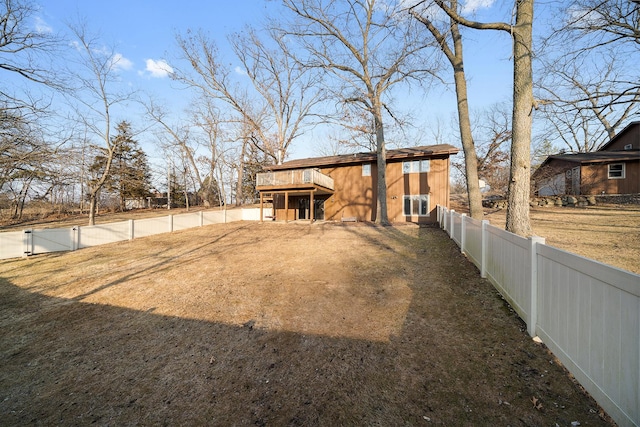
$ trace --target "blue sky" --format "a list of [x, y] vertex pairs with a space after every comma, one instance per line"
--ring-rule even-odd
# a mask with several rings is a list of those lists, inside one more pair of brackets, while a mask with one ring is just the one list
[[[122, 81], [134, 88], [150, 93], [167, 103], [168, 108], [178, 112], [185, 108], [187, 100], [183, 92], [176, 89], [175, 84], [166, 76], [164, 59], [171, 60], [177, 53], [175, 34], [183, 34], [189, 29], [204, 29], [215, 39], [224, 57], [234, 66], [234, 59], [227, 47], [226, 36], [240, 30], [246, 25], [259, 25], [267, 13], [276, 13], [280, 3], [276, 0], [197, 1], [187, 0], [180, 1], [116, 0], [107, 1], [87, 0], [42, 0], [37, 24], [55, 31], [65, 31], [66, 22], [78, 22], [79, 17], [86, 20], [90, 31], [99, 33], [101, 39], [106, 45], [115, 46], [118, 54]], [[506, 33], [469, 31], [465, 40], [466, 65], [469, 81], [471, 108], [480, 108], [509, 99], [511, 87], [510, 40]], [[426, 96], [422, 96], [419, 89], [414, 90], [411, 96], [403, 97], [405, 106], [419, 121], [416, 125], [423, 128], [431, 126], [438, 117], [448, 128], [451, 116], [455, 113], [455, 99], [453, 87], [434, 86]], [[315, 155], [310, 143], [303, 140], [292, 148], [289, 159]], [[431, 132], [424, 132], [422, 141], [417, 141], [421, 146], [435, 143], [430, 138]], [[449, 67], [444, 77], [451, 79]], [[480, 0], [486, 6], [494, 1]]]
[[41, 14], [42, 23], [54, 31], [64, 31], [67, 23], [75, 23], [82, 19], [86, 21], [91, 32], [98, 33], [105, 44], [116, 48], [116, 52], [122, 55], [121, 61], [123, 78], [140, 87], [162, 90], [164, 86], [171, 86], [163, 70], [163, 59], [170, 58], [176, 51], [176, 34], [183, 34], [189, 29], [205, 28], [217, 41], [224, 52], [227, 34], [240, 30], [247, 24], [258, 25], [268, 8], [273, 6], [273, 2], [261, 0], [213, 1], [209, 2], [186, 0], [181, 1], [115, 0], [106, 1], [86, 0], [46, 0], [41, 3]]

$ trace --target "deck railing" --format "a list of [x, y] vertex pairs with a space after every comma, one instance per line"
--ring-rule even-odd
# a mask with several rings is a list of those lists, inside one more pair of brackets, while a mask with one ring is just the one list
[[331, 190], [334, 190], [334, 182], [332, 178], [323, 174], [318, 169], [295, 169], [295, 170], [258, 173], [256, 177], [256, 187], [285, 187], [289, 185], [312, 184], [318, 185]]

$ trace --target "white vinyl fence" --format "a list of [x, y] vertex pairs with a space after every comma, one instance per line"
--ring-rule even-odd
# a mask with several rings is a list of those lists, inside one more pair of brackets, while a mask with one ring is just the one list
[[438, 222], [472, 262], [479, 268], [482, 277], [487, 277], [527, 324], [529, 334], [540, 338], [584, 387], [620, 426], [640, 426], [640, 276], [544, 244], [544, 239], [536, 237], [526, 239], [492, 226], [486, 221], [478, 221], [438, 205]]
[[[14, 258], [53, 252], [74, 250], [99, 245], [187, 229], [207, 225], [245, 220], [250, 221], [260, 221], [260, 208], [247, 208], [230, 210], [204, 211], [173, 215], [89, 226], [53, 229], [27, 230], [0, 233], [0, 259]], [[271, 209], [264, 209], [264, 217], [271, 215]]]

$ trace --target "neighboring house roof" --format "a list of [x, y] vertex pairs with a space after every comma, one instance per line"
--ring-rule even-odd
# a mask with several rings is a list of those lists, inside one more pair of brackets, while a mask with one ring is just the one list
[[[343, 155], [321, 157], [301, 159], [284, 162], [283, 164], [266, 167], [267, 170], [284, 170], [317, 167], [375, 162], [377, 158], [377, 152], [369, 152], [365, 153], [358, 153]], [[387, 150], [387, 160], [394, 160], [436, 156], [439, 155], [455, 155], [460, 149], [448, 144], [412, 147], [399, 149]]]
[[551, 159], [555, 159], [572, 162], [581, 163], [598, 163], [616, 161], [623, 161], [636, 160], [640, 159], [640, 150], [629, 150], [625, 151], [601, 151], [586, 153], [562, 154], [549, 156], [547, 160]]
[[623, 135], [633, 131], [636, 127], [640, 126], [640, 121], [635, 121], [630, 123], [597, 151], [585, 153], [559, 154], [548, 156], [536, 170], [533, 174], [532, 178], [536, 178], [552, 161], [564, 161], [579, 164], [591, 164], [632, 161], [640, 160], [640, 150], [636, 149], [619, 151], [608, 151], [609, 147], [616, 143]]
[[613, 151], [603, 152], [603, 151], [584, 153], [564, 154], [552, 155], [546, 158], [537, 170], [533, 174], [532, 178], [536, 178], [546, 166], [554, 160], [565, 161], [582, 165], [583, 164], [591, 164], [632, 161], [636, 160], [640, 160], [640, 150], [629, 150], [625, 151]]
[[606, 150], [612, 145], [617, 142], [620, 138], [628, 132], [629, 132], [635, 127], [640, 126], [640, 121], [635, 121], [630, 123], [629, 123], [625, 128], [618, 133], [609, 141], [601, 147], [598, 151], [602, 151]]

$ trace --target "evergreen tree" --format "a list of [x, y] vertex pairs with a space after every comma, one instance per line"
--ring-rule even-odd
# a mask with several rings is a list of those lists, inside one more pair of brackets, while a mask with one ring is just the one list
[[[115, 148], [109, 175], [105, 183], [104, 189], [118, 197], [121, 210], [126, 210], [126, 199], [146, 198], [149, 194], [151, 175], [146, 155], [132, 135], [130, 122], [122, 121], [116, 127], [117, 134], [112, 139], [112, 144]], [[106, 152], [96, 156], [91, 169], [94, 173], [100, 171], [105, 163]]]

